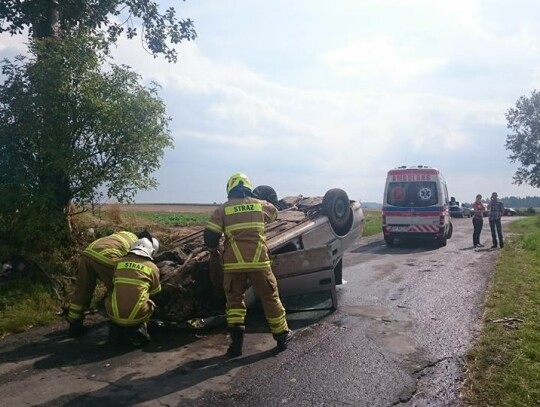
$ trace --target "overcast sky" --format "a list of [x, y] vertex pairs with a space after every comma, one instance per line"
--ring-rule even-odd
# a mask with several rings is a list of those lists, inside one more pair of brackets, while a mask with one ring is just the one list
[[[163, 86], [160, 95], [167, 104], [175, 150], [168, 150], [156, 176], [160, 184], [156, 190], [138, 193], [136, 202], [222, 202], [225, 198], [225, 184], [230, 174], [239, 171], [247, 173], [254, 185], [273, 185], [279, 196], [302, 194], [306, 196], [323, 195], [329, 188], [344, 188], [352, 199], [381, 202], [387, 170], [397, 166], [422, 164], [440, 168], [447, 180], [450, 194], [460, 201], [472, 201], [477, 193], [487, 196], [496, 190], [500, 196], [540, 195], [539, 189], [511, 184], [517, 164], [511, 164], [504, 146], [507, 133], [505, 113], [521, 97], [540, 87], [540, 2], [536, 0], [347, 0], [284, 0], [266, 1], [240, 0], [158, 1], [164, 8], [175, 5], [178, 15], [195, 20], [198, 40], [180, 47], [177, 65], [147, 55], [138, 41], [121, 40], [115, 54], [116, 62], [130, 65], [147, 80], [155, 80]], [[0, 36], [0, 58], [23, 52], [25, 37]]]

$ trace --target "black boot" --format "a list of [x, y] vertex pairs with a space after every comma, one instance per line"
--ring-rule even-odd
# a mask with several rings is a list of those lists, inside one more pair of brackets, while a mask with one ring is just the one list
[[245, 327], [229, 327], [229, 331], [232, 341], [227, 351], [227, 356], [232, 357], [237, 357], [242, 355], [242, 351]]
[[293, 337], [293, 332], [291, 329], [280, 334], [273, 337], [276, 339], [277, 345], [277, 352], [281, 352], [287, 349], [287, 345], [291, 340]]
[[69, 322], [68, 335], [71, 337], [79, 337], [85, 334], [88, 328], [84, 326], [82, 320], [74, 320], [72, 321], [67, 321]]
[[129, 335], [128, 339], [131, 345], [135, 347], [145, 347], [151, 342], [151, 338], [147, 331], [146, 324], [142, 324], [135, 329], [134, 329], [130, 336]]
[[109, 340], [111, 344], [116, 345], [123, 345], [123, 336], [121, 333], [121, 328], [115, 324], [109, 321]]

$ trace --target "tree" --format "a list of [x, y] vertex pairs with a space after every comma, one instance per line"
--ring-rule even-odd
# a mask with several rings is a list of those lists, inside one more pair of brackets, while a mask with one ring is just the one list
[[25, 28], [29, 28], [29, 33], [35, 38], [59, 38], [66, 35], [72, 35], [81, 29], [91, 34], [106, 33], [107, 44], [114, 44], [124, 31], [128, 38], [132, 38], [139, 34], [134, 24], [137, 19], [141, 20], [142, 26], [141, 36], [144, 44], [153, 56], [164, 55], [168, 61], [177, 61], [177, 52], [167, 43], [176, 44], [195, 39], [196, 35], [192, 19], [178, 19], [174, 8], [167, 9], [164, 13], [160, 13], [158, 5], [155, 1], [143, 0], [31, 0], [25, 1], [17, 0], [3, 0], [0, 4], [0, 32], [8, 32], [12, 34], [21, 34]]
[[30, 42], [30, 58], [18, 57], [12, 62], [4, 60], [1, 67], [6, 80], [0, 91], [0, 232], [15, 239], [12, 243], [25, 247], [43, 239], [44, 235], [66, 236], [65, 210], [70, 202], [85, 204], [93, 201], [104, 193], [121, 201], [129, 200], [137, 190], [155, 187], [156, 181], [150, 175], [158, 168], [165, 148], [172, 146], [164, 103], [157, 97], [155, 85], [148, 87], [141, 85], [139, 76], [128, 68], [109, 63], [102, 68], [107, 59], [103, 51], [104, 43], [98, 39], [79, 33], [62, 41], [47, 39]]
[[533, 89], [530, 97], [521, 96], [518, 100], [515, 108], [510, 108], [506, 114], [507, 126], [514, 133], [507, 135], [506, 144], [506, 149], [511, 151], [509, 158], [512, 162], [519, 162], [521, 165], [517, 170], [513, 178], [515, 183], [519, 185], [526, 183], [534, 187], [540, 187], [540, 93]]
[[[13, 62], [5, 60], [1, 66], [6, 80], [0, 88], [0, 234], [7, 236], [14, 247], [30, 246], [47, 235], [67, 238], [66, 207], [72, 202], [83, 204], [93, 201], [103, 193], [121, 201], [130, 199], [137, 190], [150, 188], [157, 184], [151, 173], [157, 169], [165, 148], [172, 145], [168, 130], [164, 104], [156, 95], [157, 86], [143, 87], [139, 82], [139, 77], [129, 69], [112, 64], [101, 70], [110, 49], [123, 33], [130, 39], [140, 34], [144, 47], [155, 57], [162, 55], [171, 63], [177, 60], [174, 44], [195, 39], [196, 35], [191, 19], [177, 19], [174, 7], [161, 12], [155, 0], [1, 0], [0, 5], [0, 33], [21, 34], [27, 29], [31, 39], [29, 60], [18, 56]], [[135, 25], [138, 20], [142, 28], [139, 34]]]

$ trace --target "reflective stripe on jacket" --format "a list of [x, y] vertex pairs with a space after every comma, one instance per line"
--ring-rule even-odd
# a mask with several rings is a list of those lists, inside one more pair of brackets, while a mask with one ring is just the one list
[[113, 267], [120, 258], [126, 255], [133, 243], [137, 240], [137, 236], [131, 232], [123, 231], [95, 240], [83, 252], [84, 255], [93, 259], [102, 264]]
[[232, 198], [215, 210], [207, 224], [206, 228], [216, 233], [225, 235], [223, 258], [223, 268], [225, 272], [231, 272], [252, 271], [270, 268], [270, 260], [265, 240], [265, 224], [276, 219], [278, 212], [274, 206], [267, 202], [250, 197], [244, 198]]
[[129, 254], [121, 259], [117, 264], [114, 274], [113, 281], [114, 287], [111, 295], [106, 304], [107, 312], [111, 320], [117, 324], [125, 326], [136, 325], [148, 320], [153, 312], [154, 306], [153, 302], [150, 300], [150, 296], [161, 292], [158, 267], [150, 260], [133, 254]]

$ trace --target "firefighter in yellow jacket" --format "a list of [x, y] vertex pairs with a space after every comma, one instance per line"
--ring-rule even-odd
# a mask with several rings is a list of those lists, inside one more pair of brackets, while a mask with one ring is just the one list
[[109, 293], [112, 291], [113, 285], [112, 278], [114, 269], [117, 261], [127, 253], [133, 243], [138, 240], [138, 236], [133, 233], [125, 231], [121, 231], [94, 241], [84, 250], [79, 261], [75, 290], [70, 299], [67, 319], [69, 323], [69, 335], [76, 336], [82, 335], [85, 331], [83, 324], [85, 310], [89, 308], [98, 278], [104, 283]]
[[114, 271], [112, 293], [106, 300], [105, 306], [111, 323], [111, 338], [115, 343], [128, 344], [136, 346], [143, 346], [150, 341], [146, 326], [156, 306], [150, 297], [158, 294], [161, 290], [159, 269], [152, 261], [159, 248], [159, 243], [156, 238], [146, 237], [136, 241], [129, 250], [128, 254], [119, 260]]
[[276, 208], [269, 203], [255, 198], [252, 192], [252, 185], [244, 173], [236, 173], [229, 178], [227, 185], [228, 201], [215, 210], [207, 224], [204, 233], [205, 244], [212, 252], [217, 253], [221, 236], [225, 233], [225, 238], [222, 259], [224, 274], [224, 288], [226, 296], [226, 318], [232, 341], [226, 353], [232, 357], [240, 356], [242, 351], [246, 312], [245, 293], [248, 285], [246, 280], [250, 281], [261, 300], [266, 318], [273, 336], [277, 343], [277, 351], [284, 351], [293, 334], [287, 324], [285, 310], [279, 298], [277, 282], [271, 268], [271, 264], [265, 240], [265, 223], [275, 220], [278, 213]]

